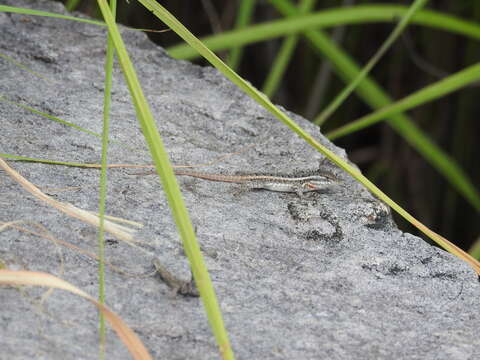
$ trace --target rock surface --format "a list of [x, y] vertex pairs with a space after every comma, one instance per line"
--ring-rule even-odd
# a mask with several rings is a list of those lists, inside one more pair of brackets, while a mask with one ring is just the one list
[[[213, 281], [236, 357], [245, 359], [480, 359], [479, 305], [480, 288], [476, 274], [462, 261], [414, 236], [398, 231], [387, 209], [348, 176], [328, 163], [316, 152], [214, 70], [171, 59], [142, 34], [124, 29], [123, 35], [174, 165], [214, 164], [200, 170], [227, 173], [260, 171], [281, 174], [315, 172], [320, 166], [339, 175], [343, 185], [320, 193], [310, 192], [300, 199], [294, 194], [250, 190], [237, 195], [235, 185], [178, 177]], [[152, 261], [157, 256], [165, 267], [181, 278], [189, 279], [189, 267], [157, 176], [131, 176], [132, 169], [109, 170], [108, 214], [142, 223], [145, 227], [135, 235], [141, 243], [136, 248], [107, 235], [107, 261], [137, 276], [126, 276], [107, 267], [106, 282], [107, 304], [134, 329], [155, 359], [210, 359], [219, 357], [200, 299], [177, 295], [154, 275]], [[57, 19], [0, 13], [0, 52], [41, 75], [43, 79], [0, 57], [0, 93], [8, 100], [31, 107], [100, 134], [102, 127], [102, 101], [105, 30], [97, 26]], [[64, 279], [95, 297], [97, 293], [97, 262], [79, 251], [55, 244], [46, 234], [94, 253], [97, 241], [96, 229], [41, 203], [2, 171], [0, 175], [0, 220], [23, 228], [4, 227], [0, 233], [0, 260], [12, 268], [48, 272]], [[91, 304], [69, 293], [54, 291], [43, 299], [44, 289], [34, 288], [22, 289], [2, 287], [0, 291], [0, 358], [17, 359], [97, 359], [97, 312]], [[53, 121], [5, 101], [0, 101], [0, 152], [45, 159], [85, 163], [100, 163], [101, 142], [97, 137]], [[53, 198], [93, 212], [98, 209], [99, 170], [10, 161], [11, 166]], [[115, 75], [112, 106], [110, 163], [149, 164], [150, 159], [118, 65]], [[112, 331], [108, 331], [107, 358], [126, 359], [130, 356]], [[5, 4], [66, 13], [59, 3], [1, 0]], [[345, 152], [331, 144], [310, 123], [293, 114], [289, 114], [321, 142], [343, 157]]]

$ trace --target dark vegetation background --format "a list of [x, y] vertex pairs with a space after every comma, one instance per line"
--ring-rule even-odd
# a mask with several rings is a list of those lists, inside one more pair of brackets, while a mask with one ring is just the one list
[[[448, 182], [386, 124], [382, 122], [359, 132], [337, 140], [336, 144], [347, 149], [350, 159], [360, 166], [363, 172], [392, 198], [426, 225], [466, 250], [480, 237], [480, 219], [477, 211], [451, 188]], [[478, 41], [430, 28], [411, 25], [370, 74], [394, 99], [398, 99], [480, 60], [480, 45]], [[479, 142], [480, 84], [476, 84], [407, 113], [443, 150], [454, 158], [469, 176], [477, 188], [480, 181]], [[273, 100], [311, 120], [346, 86], [334, 73], [318, 82], [319, 73], [324, 61], [301, 39], [283, 80]], [[164, 6], [198, 37], [229, 30], [234, 25], [240, 0], [170, 0], [158, 2]], [[366, 63], [394, 28], [395, 23], [358, 25], [337, 29], [329, 29], [330, 34], [337, 37], [341, 46], [360, 64]], [[282, 39], [246, 46], [238, 72], [257, 87], [261, 88], [275, 58]], [[132, 27], [154, 29], [166, 29], [163, 24], [134, 0], [126, 1], [118, 0], [118, 21]], [[480, 24], [480, 0], [431, 0], [426, 7]], [[327, 122], [322, 130], [326, 132], [372, 111], [354, 93]], [[334, 0], [317, 2], [316, 11], [337, 6], [383, 3], [410, 5], [412, 1], [389, 1]], [[254, 12], [253, 23], [266, 22], [282, 17], [268, 2], [258, 0]], [[182, 42], [172, 31], [161, 33], [149, 33], [150, 38], [165, 48]], [[81, 0], [76, 9], [92, 16], [98, 16], [95, 0]], [[418, 234], [416, 230], [396, 215], [396, 221], [403, 230]], [[197, 60], [200, 65], [207, 65], [205, 61]], [[221, 55], [225, 59], [227, 52]]]

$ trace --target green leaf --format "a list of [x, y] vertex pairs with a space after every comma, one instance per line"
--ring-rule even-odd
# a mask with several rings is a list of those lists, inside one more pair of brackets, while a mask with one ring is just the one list
[[[227, 32], [218, 35], [210, 36], [200, 39], [211, 51], [219, 51], [242, 45], [247, 45], [257, 42], [314, 29], [320, 29], [335, 26], [381, 22], [391, 22], [405, 15], [409, 8], [401, 6], [383, 5], [360, 5], [350, 7], [330, 9], [308, 15], [296, 16], [286, 19], [273, 21], [252, 26], [244, 29]], [[411, 20], [412, 24], [422, 25], [470, 37], [474, 39], [480, 39], [480, 25], [448, 15], [428, 10], [421, 10]], [[198, 57], [199, 53], [193, 48], [185, 43], [167, 48], [167, 52], [173, 57], [180, 59], [193, 59]], [[288, 8], [293, 7], [295, 15], [297, 10], [289, 1], [286, 6]], [[270, 1], [275, 5], [280, 1]]]

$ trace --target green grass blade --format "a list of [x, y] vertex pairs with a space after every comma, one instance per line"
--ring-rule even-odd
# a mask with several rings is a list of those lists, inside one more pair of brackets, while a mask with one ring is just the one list
[[0, 53], [0, 57], [1, 57], [8, 61], [12, 63], [23, 70], [28, 72], [37, 77], [50, 83], [53, 83], [53, 81], [36, 72], [32, 70], [26, 66], [18, 62], [14, 59], [10, 57], [7, 55]]
[[107, 24], [127, 83], [132, 96], [139, 121], [154, 161], [169, 204], [183, 242], [186, 254], [190, 262], [194, 278], [206, 310], [208, 318], [222, 354], [226, 359], [232, 359], [233, 355], [223, 321], [212, 283], [196, 240], [194, 231], [167, 153], [158, 131], [149, 106], [146, 100], [120, 34], [105, 0], [98, 0], [99, 7]]
[[[263, 86], [262, 90], [267, 96], [271, 98], [277, 89], [293, 53], [293, 52], [298, 42], [299, 35], [289, 35], [284, 41], [268, 75]], [[299, 6], [299, 13], [302, 14], [308, 13], [315, 5], [316, 0], [302, 0]]]
[[9, 100], [4, 97], [0, 94], [0, 101], [3, 101], [16, 106], [20, 107], [33, 113], [49, 119], [51, 120], [59, 123], [76, 129], [80, 131], [96, 137], [101, 137], [101, 134], [85, 129], [73, 123], [69, 122], [57, 117], [35, 109], [29, 106]]
[[394, 114], [409, 110], [449, 94], [477, 81], [480, 80], [480, 63], [477, 63], [445, 78], [433, 84], [427, 86], [410, 95], [375, 112], [358, 119], [327, 134], [330, 139], [335, 139], [365, 128], [370, 126]]
[[338, 94], [331, 104], [327, 106], [325, 110], [317, 116], [313, 122], [318, 125], [324, 124], [328, 117], [332, 115], [354, 90], [378, 62], [398, 37], [399, 37], [410, 21], [413, 15], [419, 11], [425, 5], [428, 0], [415, 0], [390, 35], [365, 66], [340, 94]]
[[[251, 19], [255, 5], [255, 0], [241, 0], [239, 6], [239, 10], [237, 20], [234, 29], [242, 29], [246, 27], [251, 21]], [[240, 63], [243, 53], [243, 47], [233, 47], [228, 56], [227, 63], [232, 69], [236, 69]]]
[[62, 165], [76, 167], [91, 167], [90, 164], [77, 163], [71, 162], [62, 161], [58, 161], [46, 159], [35, 158], [16, 155], [4, 153], [0, 153], [0, 157], [20, 161], [33, 162], [49, 164], [56, 165]]
[[[103, 117], [102, 140], [101, 167], [99, 197], [99, 219], [98, 242], [99, 278], [99, 302], [105, 305], [105, 228], [104, 230], [106, 205], [107, 183], [107, 159], [109, 139], [109, 129], [110, 117], [111, 97], [113, 65], [114, 59], [114, 45], [110, 34], [107, 35], [107, 46], [105, 62], [105, 82]], [[99, 353], [99, 358], [104, 360], [105, 356], [106, 333], [105, 320], [103, 313], [99, 313], [99, 342], [100, 346]], [[116, 13], [116, 0], [110, 0], [110, 7], [113, 19], [115, 19]]]
[[57, 18], [82, 22], [96, 25], [105, 26], [104, 22], [94, 20], [86, 19], [70, 16], [54, 13], [43, 11], [36, 10], [25, 8], [21, 8], [3, 5], [0, 5], [0, 12], [5, 12], [22, 14], [26, 15], [43, 16]]
[[[73, 128], [80, 131], [96, 137], [100, 138], [103, 136], [100, 134], [81, 127], [75, 124], [76, 123], [69, 122], [60, 118], [35, 109], [35, 108], [19, 103], [9, 100], [4, 97], [0, 94], [0, 100], [16, 106], [20, 107], [33, 113], [59, 123]], [[111, 140], [110, 143], [122, 146], [133, 151], [137, 151], [125, 143], [115, 140]]]
[[330, 159], [334, 163], [364, 185], [369, 190], [422, 232], [448, 251], [461, 258], [472, 266], [479, 275], [480, 273], [480, 263], [455, 245], [426, 227], [392, 200], [356, 169], [334, 153], [319, 143], [284, 113], [273, 104], [268, 98], [253, 87], [250, 83], [245, 81], [224, 63], [198, 39], [194, 36], [176, 19], [161, 6], [152, 0], [139, 0], [141, 3], [157, 16], [206, 59], [242, 90], [274, 115], [293, 131], [306, 141], [310, 145]]
[[[217, 51], [229, 49], [235, 46], [246, 45], [308, 30], [325, 28], [336, 26], [381, 22], [391, 22], [395, 19], [403, 17], [409, 9], [403, 6], [381, 5], [361, 5], [349, 7], [330, 9], [324, 11], [302, 16], [297, 16], [286, 19], [274, 21], [252, 26], [244, 29], [227, 32], [200, 39], [212, 51]], [[480, 40], [480, 25], [445, 14], [428, 10], [421, 10], [411, 20], [411, 24], [423, 25]], [[199, 56], [198, 52], [187, 44], [180, 44], [166, 49], [172, 57], [191, 60]], [[279, 1], [270, 0], [275, 6]], [[293, 14], [298, 10], [292, 5], [294, 9]]]

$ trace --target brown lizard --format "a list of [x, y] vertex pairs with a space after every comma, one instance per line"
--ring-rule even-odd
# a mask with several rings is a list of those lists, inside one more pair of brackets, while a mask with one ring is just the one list
[[[316, 175], [297, 177], [290, 177], [267, 175], [230, 175], [206, 173], [180, 169], [174, 169], [175, 175], [188, 176], [213, 181], [221, 182], [238, 183], [250, 189], [266, 189], [271, 191], [284, 192], [292, 192], [296, 193], [301, 197], [304, 192], [316, 191], [324, 189], [336, 184], [340, 183], [340, 179], [332, 174], [324, 172]], [[135, 175], [155, 174], [155, 171], [144, 173], [139, 173]]]

